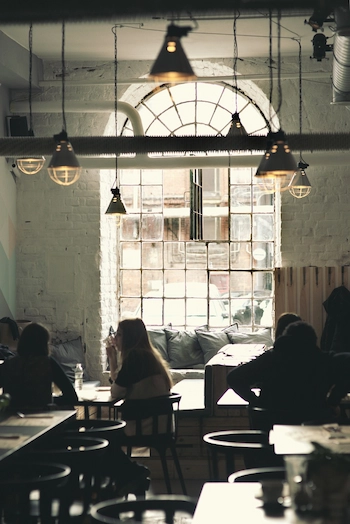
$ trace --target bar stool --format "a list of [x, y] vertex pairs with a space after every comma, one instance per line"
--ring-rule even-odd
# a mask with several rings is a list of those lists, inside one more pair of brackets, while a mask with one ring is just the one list
[[[61, 508], [66, 495], [65, 486], [68, 482], [72, 470], [66, 465], [50, 462], [16, 461], [10, 461], [0, 467], [0, 521], [15, 523], [22, 524], [51, 523], [58, 522]], [[34, 491], [36, 496], [33, 498]]]
[[286, 471], [284, 467], [269, 467], [265, 468], [255, 468], [243, 470], [233, 473], [228, 477], [228, 483], [243, 482], [261, 482], [267, 480], [286, 480]]
[[71, 470], [69, 481], [66, 486], [66, 503], [63, 509], [67, 523], [70, 516], [86, 515], [91, 504], [97, 501], [100, 493], [103, 488], [103, 470], [101, 466], [109, 445], [108, 440], [96, 437], [90, 437], [77, 435], [66, 435], [64, 434], [44, 442], [41, 447], [30, 452], [30, 454], [48, 462], [55, 460], [67, 465]]

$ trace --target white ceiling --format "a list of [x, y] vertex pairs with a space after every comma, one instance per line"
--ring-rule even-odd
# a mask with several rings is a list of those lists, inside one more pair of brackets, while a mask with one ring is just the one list
[[[198, 28], [190, 18], [174, 21], [179, 25], [191, 26], [195, 28], [181, 41], [189, 59], [224, 58], [233, 56], [233, 16], [231, 19], [220, 17], [206, 19], [202, 16], [197, 20]], [[114, 36], [112, 32], [114, 21], [99, 21], [95, 22], [66, 23], [65, 60], [87, 61], [111, 61], [114, 57]], [[118, 60], [153, 60], [158, 53], [164, 38], [169, 19], [154, 19], [150, 17], [130, 22], [118, 23]], [[247, 15], [241, 15], [237, 22], [238, 57], [269, 57], [269, 20], [267, 12], [250, 11]], [[305, 21], [312, 15], [309, 9], [294, 15], [283, 14], [281, 21], [281, 55], [297, 55], [299, 50], [297, 40], [301, 41], [303, 55], [311, 56], [313, 52], [312, 39], [315, 34]], [[35, 23], [33, 27], [33, 52], [40, 58], [46, 60], [61, 60], [61, 25], [57, 23], [47, 24]], [[29, 25], [24, 24], [0, 25], [0, 30], [28, 50], [28, 41]], [[272, 26], [274, 56], [277, 52], [277, 19], [274, 15]], [[325, 22], [323, 29], [329, 43], [333, 42], [332, 22]]]

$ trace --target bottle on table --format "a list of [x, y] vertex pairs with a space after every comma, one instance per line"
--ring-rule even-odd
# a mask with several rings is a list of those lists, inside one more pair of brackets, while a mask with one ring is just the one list
[[75, 369], [75, 389], [77, 390], [81, 390], [83, 386], [83, 368], [81, 363], [77, 363]]

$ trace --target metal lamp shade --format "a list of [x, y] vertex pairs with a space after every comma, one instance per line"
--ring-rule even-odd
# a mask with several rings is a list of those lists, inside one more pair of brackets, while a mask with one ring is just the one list
[[41, 156], [42, 157], [28, 157], [18, 158], [16, 162], [17, 164], [18, 169], [22, 172], [27, 175], [32, 175], [36, 174], [43, 168], [45, 161], [45, 157]]
[[247, 136], [247, 132], [242, 124], [238, 113], [237, 112], [232, 115], [231, 125], [227, 134], [227, 136], [233, 137], [238, 136]]
[[295, 173], [290, 183], [288, 188], [293, 197], [300, 199], [305, 197], [309, 195], [311, 191], [311, 185], [304, 169], [299, 167]]
[[122, 200], [119, 189], [118, 187], [111, 189], [113, 196], [109, 205], [105, 213], [105, 214], [116, 215], [127, 214], [126, 209]]
[[48, 171], [51, 179], [59, 185], [67, 186], [76, 182], [80, 177], [82, 169], [76, 157], [72, 146], [68, 139], [69, 138], [61, 138], [57, 143], [56, 148], [48, 167]]
[[153, 65], [148, 78], [154, 79], [155, 81], [170, 82], [172, 83], [187, 80], [194, 80], [196, 77], [181, 44], [179, 36], [166, 35], [164, 43], [156, 60]]

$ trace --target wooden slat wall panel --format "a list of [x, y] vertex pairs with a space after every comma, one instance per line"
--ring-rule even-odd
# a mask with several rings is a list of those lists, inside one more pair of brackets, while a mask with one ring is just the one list
[[276, 320], [282, 312], [294, 312], [300, 315], [302, 319], [312, 324], [316, 331], [319, 343], [320, 341], [326, 317], [326, 313], [323, 307], [323, 303], [335, 288], [343, 285], [349, 289], [350, 283], [350, 266], [340, 266], [338, 267], [303, 267], [295, 268], [291, 267], [277, 268], [275, 272], [275, 316]]

